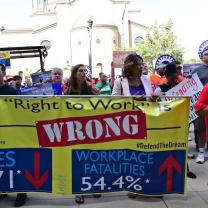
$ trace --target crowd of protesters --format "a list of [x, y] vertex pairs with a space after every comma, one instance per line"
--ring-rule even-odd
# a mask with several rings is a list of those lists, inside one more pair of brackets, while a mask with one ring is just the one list
[[[147, 66], [144, 62], [143, 58], [136, 53], [132, 53], [126, 57], [123, 64], [122, 75], [113, 82], [110, 81], [104, 72], [99, 73], [99, 79], [91, 79], [86, 76], [85, 69], [86, 71], [85, 65], [81, 64], [72, 67], [71, 72], [71, 76], [67, 79], [63, 80], [63, 70], [60, 68], [54, 68], [51, 72], [51, 81], [54, 95], [84, 95], [107, 96], [111, 95], [124, 96], [137, 96], [137, 100], [158, 102], [161, 101], [160, 95], [164, 95], [169, 90], [185, 79], [182, 73], [182, 65], [175, 58], [167, 54], [159, 56], [155, 64], [155, 70], [152, 75], [148, 75], [148, 71]], [[208, 137], [208, 130], [205, 129], [208, 124], [208, 117], [206, 116], [208, 111], [208, 41], [206, 41], [199, 47], [199, 56], [202, 60], [203, 64], [195, 69], [192, 73], [197, 73], [200, 80], [205, 87], [202, 92], [196, 105], [196, 111], [199, 116], [194, 122], [196, 143], [199, 152], [196, 158], [196, 162], [201, 164], [205, 162], [205, 148], [206, 140]], [[25, 87], [32, 87], [31, 79], [27, 79], [24, 86], [22, 84], [22, 77], [18, 75], [9, 78], [5, 81], [6, 69], [4, 65], [0, 64], [0, 95], [21, 95], [22, 93], [21, 89]], [[18, 194], [14, 205], [17, 207], [24, 205], [28, 196], [24, 193]], [[74, 200], [78, 203], [84, 203], [84, 195], [76, 195]], [[190, 172], [188, 167], [187, 176], [191, 178], [197, 178], [194, 173]], [[136, 194], [129, 193], [128, 196], [132, 198], [136, 197]], [[7, 194], [1, 194], [0, 199], [6, 198]], [[95, 197], [99, 197], [102, 195], [96, 194]], [[37, 84], [37, 86], [42, 86]]]

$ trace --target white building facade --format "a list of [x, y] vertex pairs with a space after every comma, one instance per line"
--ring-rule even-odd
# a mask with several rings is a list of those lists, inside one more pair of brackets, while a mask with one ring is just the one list
[[[89, 63], [90, 33], [88, 29], [88, 19], [93, 21], [91, 33], [91, 54], [92, 60], [93, 76], [97, 76], [102, 69], [105, 73], [110, 74], [110, 64], [113, 59], [112, 55], [114, 51], [123, 49], [132, 50], [134, 47], [135, 41], [137, 41], [145, 35], [147, 28], [139, 22], [139, 10], [131, 8], [131, 0], [32, 0], [32, 5], [33, 14], [29, 17], [30, 27], [14, 28], [7, 29], [5, 25], [5, 29], [0, 31], [0, 43], [1, 47], [32, 46], [43, 44], [48, 45], [48, 55], [45, 61], [45, 68], [48, 69], [56, 66], [64, 68], [64, 67], [71, 66], [81, 63], [88, 65]], [[21, 67], [22, 71], [27, 68], [36, 71], [39, 67], [39, 60], [28, 60], [18, 59], [20, 60], [11, 61], [12, 68], [18, 71]], [[14, 74], [14, 70], [10, 72]]]

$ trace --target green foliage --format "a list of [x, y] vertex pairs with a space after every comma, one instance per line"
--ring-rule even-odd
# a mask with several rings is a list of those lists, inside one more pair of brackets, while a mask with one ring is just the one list
[[183, 55], [184, 49], [177, 44], [177, 39], [173, 31], [173, 23], [170, 19], [167, 23], [163, 25], [158, 25], [160, 24], [156, 23], [149, 28], [145, 38], [137, 44], [136, 49], [136, 50], [144, 59], [144, 60], [150, 68], [150, 69], [154, 69], [153, 62], [153, 61], [157, 59], [160, 55], [164, 54], [168, 54], [172, 56], [178, 61], [182, 62], [183, 61], [182, 57]]

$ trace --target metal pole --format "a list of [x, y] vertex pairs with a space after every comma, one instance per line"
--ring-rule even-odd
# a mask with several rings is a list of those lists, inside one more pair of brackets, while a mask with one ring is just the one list
[[92, 43], [91, 38], [91, 29], [89, 32], [89, 49], [88, 53], [89, 59], [89, 64], [91, 71], [92, 69], [92, 52], [91, 41]]
[[88, 29], [89, 41], [89, 49], [88, 53], [89, 61], [89, 66], [91, 70], [91, 74], [92, 72], [92, 29], [93, 21], [92, 20], [88, 20], [87, 22], [88, 24], [87, 31]]
[[41, 68], [41, 72], [45, 71], [44, 70], [44, 65], [43, 60], [42, 53], [41, 49], [37, 50], [39, 51], [40, 62]]

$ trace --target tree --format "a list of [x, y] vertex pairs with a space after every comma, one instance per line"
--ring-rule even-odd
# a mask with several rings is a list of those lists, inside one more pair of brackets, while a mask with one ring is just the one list
[[167, 22], [167, 23], [163, 25], [158, 25], [160, 24], [156, 23], [150, 27], [149, 28], [145, 38], [139, 42], [136, 46], [136, 50], [144, 59], [144, 60], [150, 68], [150, 69], [154, 69], [153, 63], [160, 55], [164, 54], [168, 54], [172, 56], [178, 61], [183, 62], [182, 58], [184, 50], [184, 49], [177, 44], [177, 39], [173, 31], [173, 23], [171, 19]]

